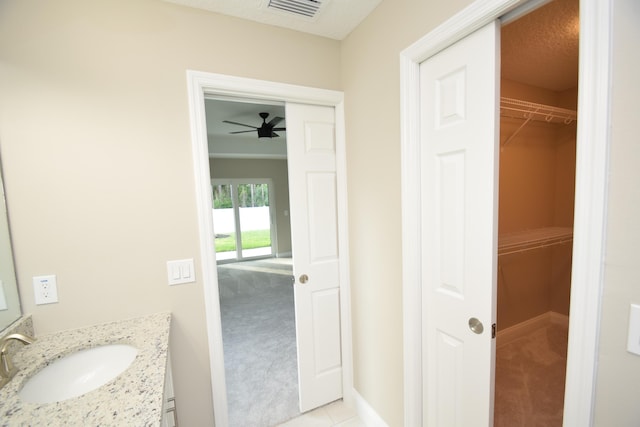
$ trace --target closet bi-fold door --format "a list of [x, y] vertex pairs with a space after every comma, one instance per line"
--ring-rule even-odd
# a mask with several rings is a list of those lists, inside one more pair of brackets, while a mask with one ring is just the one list
[[426, 60], [420, 65], [421, 97], [420, 129], [421, 135], [421, 254], [423, 313], [423, 425], [454, 427], [491, 426], [493, 421], [493, 399], [495, 344], [492, 334], [496, 316], [495, 302], [497, 219], [499, 60], [499, 23], [493, 22]]

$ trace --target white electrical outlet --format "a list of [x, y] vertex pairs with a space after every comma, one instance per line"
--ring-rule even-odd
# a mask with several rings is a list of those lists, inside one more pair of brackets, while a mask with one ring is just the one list
[[56, 275], [50, 275], [46, 276], [34, 276], [33, 281], [35, 300], [35, 304], [38, 305], [54, 303], [58, 302], [56, 279]]

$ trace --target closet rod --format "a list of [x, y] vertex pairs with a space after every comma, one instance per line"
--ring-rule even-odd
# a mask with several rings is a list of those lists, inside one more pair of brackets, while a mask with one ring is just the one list
[[544, 121], [550, 123], [560, 123], [569, 124], [577, 120], [577, 112], [573, 110], [536, 103], [505, 97], [501, 97], [500, 103], [501, 115], [513, 118], [526, 119], [521, 125], [505, 142], [501, 144], [503, 147], [513, 140], [516, 136], [531, 120], [540, 121]]

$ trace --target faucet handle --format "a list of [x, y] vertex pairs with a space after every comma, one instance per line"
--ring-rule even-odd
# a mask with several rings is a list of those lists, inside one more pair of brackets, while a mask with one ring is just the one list
[[15, 370], [8, 353], [8, 347], [12, 340], [20, 341], [26, 345], [31, 344], [36, 340], [34, 338], [24, 334], [14, 333], [0, 339], [0, 378], [8, 380], [12, 378], [15, 374]]

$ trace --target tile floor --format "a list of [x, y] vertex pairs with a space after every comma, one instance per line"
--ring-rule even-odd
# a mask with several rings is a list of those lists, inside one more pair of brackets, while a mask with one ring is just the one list
[[346, 405], [340, 400], [339, 400], [304, 414], [277, 426], [280, 427], [366, 427], [364, 423], [358, 418], [355, 408], [351, 408]]

